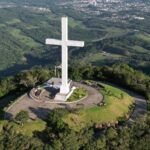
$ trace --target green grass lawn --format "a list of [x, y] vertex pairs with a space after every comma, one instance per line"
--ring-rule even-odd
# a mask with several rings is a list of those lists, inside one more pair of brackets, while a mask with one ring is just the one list
[[128, 32], [128, 30], [124, 30], [120, 28], [110, 27], [111, 28], [106, 28], [106, 30], [109, 34], [108, 33], [107, 37], [118, 36], [122, 35]]
[[132, 46], [132, 47], [136, 52], [141, 53], [148, 53], [146, 54], [150, 53], [148, 49], [144, 49], [143, 47], [135, 45], [136, 46]]
[[5, 120], [0, 120], [0, 133], [2, 131], [3, 127], [3, 126], [7, 124], [7, 121]]
[[123, 91], [114, 87], [105, 84], [101, 84], [105, 87], [104, 88], [101, 92], [104, 96], [104, 100], [106, 104], [105, 106], [96, 106], [83, 109], [82, 109], [75, 113], [71, 113], [66, 116], [63, 118], [64, 122], [68, 124], [70, 128], [76, 130], [74, 131], [79, 131], [83, 128], [89, 126], [90, 126], [96, 123], [100, 124], [105, 123], [113, 122], [117, 121], [120, 117], [124, 117], [129, 112], [129, 108], [134, 102], [133, 98]]
[[77, 101], [83, 98], [87, 95], [87, 91], [83, 88], [78, 88], [76, 89], [75, 89], [73, 93], [69, 99], [66, 101], [70, 102]]
[[73, 28], [77, 27], [75, 26], [85, 27], [82, 23], [81, 21], [74, 20], [73, 18], [69, 18], [69, 26]]
[[34, 29], [38, 29], [39, 27], [32, 25], [28, 24], [24, 24], [26, 29], [29, 30]]
[[101, 53], [97, 53], [95, 54], [89, 54], [88, 57], [83, 58], [81, 61], [81, 62], [85, 63], [83, 62], [90, 63], [100, 65], [106, 62], [106, 58], [107, 59], [113, 60], [111, 59], [115, 60], [123, 58], [126, 58], [123, 56], [118, 54], [106, 53], [107, 54]]
[[0, 28], [3, 27], [7, 26], [4, 24], [0, 24]]
[[14, 122], [2, 121], [0, 121], [0, 133], [1, 131], [3, 126], [8, 124], [8, 126], [12, 127], [12, 128], [15, 132], [20, 133], [26, 136], [31, 136], [29, 137], [33, 136], [33, 132], [38, 131], [42, 131], [44, 130], [46, 126], [46, 122], [42, 120], [36, 120], [34, 121], [28, 122], [23, 125], [23, 126]]
[[145, 33], [146, 34], [142, 33], [144, 34], [140, 33], [135, 35], [137, 36], [136, 37], [140, 39], [145, 41], [150, 42], [150, 35]]
[[21, 20], [20, 20], [16, 18], [12, 19], [12, 20], [5, 22], [9, 25], [13, 25], [14, 24], [21, 23]]
[[32, 136], [34, 131], [43, 131], [44, 130], [46, 126], [46, 122], [45, 122], [41, 120], [38, 120], [34, 121], [28, 122], [23, 125], [23, 127], [20, 125], [15, 124], [14, 127], [15, 130], [24, 135], [28, 136]]

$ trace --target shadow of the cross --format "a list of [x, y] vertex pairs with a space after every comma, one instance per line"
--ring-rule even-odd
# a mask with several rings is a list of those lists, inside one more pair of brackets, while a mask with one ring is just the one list
[[4, 112], [3, 118], [0, 119], [8, 120], [12, 120], [13, 119], [13, 115], [12, 114], [8, 112]]
[[36, 115], [37, 118], [42, 119], [46, 119], [49, 114], [51, 111], [51, 109], [45, 108], [40, 107], [38, 108], [29, 107], [29, 110], [35, 115]]

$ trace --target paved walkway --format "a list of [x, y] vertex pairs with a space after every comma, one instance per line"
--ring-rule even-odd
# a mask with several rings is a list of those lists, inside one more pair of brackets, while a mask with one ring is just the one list
[[75, 86], [78, 87], [82, 87], [86, 89], [88, 94], [88, 96], [84, 99], [82, 101], [71, 103], [48, 103], [45, 101], [37, 101], [30, 98], [27, 94], [18, 101], [18, 103], [17, 103], [8, 110], [5, 116], [5, 119], [9, 119], [13, 118], [16, 114], [22, 110], [28, 111], [31, 119], [42, 118], [42, 119], [45, 118], [50, 111], [51, 110], [57, 108], [65, 108], [70, 109], [75, 108], [90, 107], [98, 104], [102, 102], [103, 98], [102, 94], [97, 90], [96, 89], [86, 85], [78, 83], [74, 83]]
[[[22, 110], [28, 111], [31, 119], [41, 118], [45, 118], [50, 111], [51, 110], [57, 108], [65, 108], [69, 109], [74, 108], [91, 107], [91, 106], [96, 105], [102, 102], [103, 96], [95, 89], [89, 86], [77, 83], [73, 83], [78, 87], [84, 87], [88, 92], [88, 97], [79, 102], [76, 102], [72, 104], [67, 104], [61, 103], [59, 104], [53, 103], [37, 102], [29, 97], [27, 94], [16, 104], [10, 109], [8, 111], [5, 116], [6, 119], [9, 119], [13, 117], [19, 112]], [[132, 114], [129, 120], [128, 119], [128, 123], [132, 123], [133, 122], [138, 118], [143, 117], [147, 111], [147, 101], [141, 96], [139, 96], [139, 95], [124, 89], [120, 88], [122, 90], [123, 90], [135, 98], [136, 105]], [[117, 85], [116, 87], [118, 88]], [[113, 86], [115, 86], [114, 84]]]

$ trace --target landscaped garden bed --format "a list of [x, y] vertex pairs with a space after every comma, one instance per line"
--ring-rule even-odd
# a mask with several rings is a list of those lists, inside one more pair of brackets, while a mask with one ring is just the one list
[[71, 96], [67, 101], [67, 102], [71, 102], [80, 100], [85, 97], [87, 96], [87, 91], [83, 88], [76, 88]]

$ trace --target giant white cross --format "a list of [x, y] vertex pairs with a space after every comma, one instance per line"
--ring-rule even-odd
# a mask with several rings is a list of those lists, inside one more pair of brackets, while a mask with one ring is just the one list
[[62, 47], [62, 59], [61, 57], [62, 61], [62, 84], [60, 88], [60, 93], [63, 94], [68, 94], [70, 92], [70, 88], [68, 82], [68, 47], [71, 46], [80, 47], [84, 47], [84, 41], [76, 41], [68, 40], [68, 18], [66, 17], [62, 17], [61, 22], [61, 26], [62, 38], [61, 40], [51, 39], [46, 39], [46, 44], [53, 45], [58, 45]]

